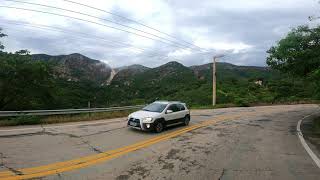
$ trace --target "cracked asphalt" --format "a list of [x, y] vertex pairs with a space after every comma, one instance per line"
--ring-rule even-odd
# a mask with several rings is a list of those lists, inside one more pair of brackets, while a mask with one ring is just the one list
[[[296, 134], [296, 126], [298, 121], [305, 116], [320, 111], [319, 105], [293, 105], [267, 106], [243, 108], [232, 108], [209, 110], [198, 110], [192, 111], [192, 121], [191, 125], [221, 117], [236, 114], [241, 115], [236, 118], [232, 118], [194, 130], [164, 141], [159, 142], [150, 146], [130, 152], [119, 157], [97, 164], [83, 168], [39, 178], [40, 179], [115, 179], [119, 180], [134, 179], [247, 179], [319, 179], [320, 175], [320, 170], [315, 164], [301, 145]], [[78, 158], [111, 150], [139, 142], [160, 135], [152, 133], [143, 132], [127, 128], [124, 118], [109, 120], [103, 120], [92, 122], [69, 123], [61, 125], [49, 125], [0, 128], [0, 171], [10, 171], [18, 175], [22, 173], [19, 169], [39, 166]], [[173, 132], [183, 128], [183, 126], [178, 126], [169, 129], [160, 134]]]

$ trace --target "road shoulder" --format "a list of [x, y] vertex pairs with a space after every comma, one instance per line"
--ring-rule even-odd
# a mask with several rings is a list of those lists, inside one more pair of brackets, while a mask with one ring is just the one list
[[317, 113], [305, 119], [301, 122], [301, 129], [303, 136], [306, 141], [308, 145], [315, 155], [319, 158], [320, 156], [320, 134], [315, 133], [313, 129], [313, 120], [316, 118], [320, 118], [320, 113]]

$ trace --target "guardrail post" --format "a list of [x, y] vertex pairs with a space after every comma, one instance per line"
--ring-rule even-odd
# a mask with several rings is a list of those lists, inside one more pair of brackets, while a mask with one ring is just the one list
[[91, 114], [90, 110], [91, 106], [91, 102], [89, 100], [88, 103], [89, 115], [88, 113], [89, 117], [89, 120], [91, 120]]

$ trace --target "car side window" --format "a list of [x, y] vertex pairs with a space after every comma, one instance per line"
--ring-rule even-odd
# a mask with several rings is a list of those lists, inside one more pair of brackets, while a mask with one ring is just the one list
[[180, 108], [175, 104], [173, 104], [169, 106], [167, 110], [172, 110], [174, 112], [180, 111]]
[[184, 105], [180, 104], [178, 104], [178, 106], [180, 110], [181, 111], [185, 110], [185, 109]]

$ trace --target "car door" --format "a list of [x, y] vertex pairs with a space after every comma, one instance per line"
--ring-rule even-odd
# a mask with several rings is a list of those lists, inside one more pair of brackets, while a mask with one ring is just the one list
[[185, 112], [187, 112], [184, 106], [185, 105], [179, 104], [177, 104], [177, 106], [179, 109], [179, 111], [177, 113], [177, 118], [180, 119], [184, 118], [187, 113]]
[[175, 104], [173, 104], [169, 105], [169, 106], [166, 111], [169, 110], [173, 111], [170, 113], [166, 113], [166, 119], [168, 122], [166, 123], [170, 124], [175, 123], [175, 120], [178, 119], [179, 115], [178, 116], [179, 110], [179, 109], [177, 105]]

